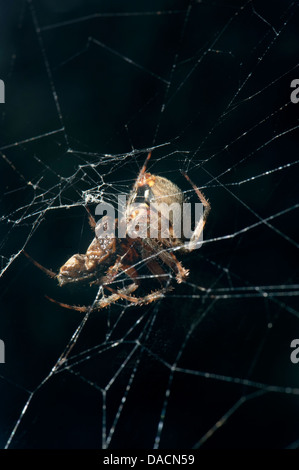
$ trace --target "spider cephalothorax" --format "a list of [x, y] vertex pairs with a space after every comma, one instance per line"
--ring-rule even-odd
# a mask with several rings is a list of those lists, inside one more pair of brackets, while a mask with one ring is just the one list
[[[90, 215], [90, 223], [95, 232], [95, 236], [85, 254], [74, 254], [60, 269], [57, 275], [30, 258], [36, 265], [52, 277], [56, 277], [60, 286], [70, 283], [87, 283], [100, 286], [110, 292], [110, 296], [104, 296], [95, 302], [94, 308], [99, 309], [123, 299], [129, 301], [131, 305], [139, 305], [146, 304], [161, 298], [170, 287], [167, 269], [171, 270], [175, 275], [178, 283], [182, 282], [188, 275], [189, 271], [183, 267], [181, 263], [174, 254], [174, 248], [184, 251], [192, 251], [196, 246], [205, 224], [210, 209], [210, 205], [201, 192], [191, 182], [188, 175], [184, 175], [192, 185], [199, 199], [204, 207], [203, 215], [197, 224], [190, 239], [186, 240], [180, 229], [182, 225], [182, 208], [185, 201], [183, 193], [176, 185], [166, 178], [146, 172], [146, 166], [151, 154], [149, 153], [129, 196], [125, 211], [125, 216], [120, 219], [112, 219], [106, 214], [97, 225], [94, 219]], [[139, 288], [141, 282], [138, 270], [141, 264], [146, 266], [150, 274], [157, 278], [160, 284], [160, 289], [145, 295], [136, 297], [131, 294]], [[116, 289], [110, 287], [124, 274], [130, 279], [130, 283], [124, 287]], [[60, 303], [64, 307], [84, 311], [88, 307], [78, 307]], [[120, 238], [115, 234], [120, 227], [125, 237]], [[157, 229], [153, 238], [151, 230], [154, 224]], [[172, 212], [167, 210], [170, 205], [175, 208]], [[145, 235], [141, 237], [139, 231], [141, 227]], [[169, 231], [164, 233], [166, 225]]]

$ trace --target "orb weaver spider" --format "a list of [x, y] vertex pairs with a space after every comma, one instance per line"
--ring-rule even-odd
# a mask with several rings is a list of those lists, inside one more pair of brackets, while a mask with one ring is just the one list
[[[157, 210], [155, 214], [156, 220], [161, 229], [161, 219], [167, 216], [170, 229], [168, 237], [163, 237], [159, 230], [156, 239], [149, 236], [132, 238], [127, 233], [125, 238], [116, 238], [114, 228], [121, 223], [118, 219], [112, 221], [105, 215], [99, 223], [99, 227], [105, 231], [105, 237], [100, 238], [96, 235], [87, 249], [86, 254], [75, 254], [62, 265], [57, 274], [41, 265], [24, 251], [24, 253], [32, 262], [36, 266], [51, 277], [57, 279], [60, 286], [72, 283], [87, 283], [100, 286], [103, 290], [103, 296], [94, 302], [92, 309], [99, 310], [123, 299], [133, 306], [145, 305], [164, 297], [165, 293], [172, 289], [172, 285], [165, 285], [164, 281], [167, 276], [166, 267], [175, 274], [176, 280], [179, 284], [188, 277], [189, 270], [185, 269], [174, 253], [174, 249], [184, 252], [189, 252], [195, 249], [204, 227], [210, 210], [210, 204], [200, 190], [195, 186], [187, 175], [183, 173], [186, 179], [192, 186], [204, 208], [203, 215], [197, 224], [189, 241], [182, 237], [177, 237], [174, 229], [176, 217], [181, 217], [182, 211], [175, 212], [170, 215]], [[149, 152], [130, 193], [125, 212], [127, 219], [143, 224], [149, 229], [149, 213], [150, 203], [155, 205], [158, 200], [170, 205], [175, 201], [181, 209], [185, 200], [183, 193], [176, 184], [164, 177], [152, 174], [146, 171], [147, 164], [151, 156], [151, 152]], [[161, 288], [143, 296], [132, 295], [140, 286], [140, 279], [138, 271], [139, 262], [145, 263], [149, 273], [159, 280]], [[120, 274], [124, 274], [131, 280], [130, 284], [122, 288], [114, 289], [110, 286], [119, 278]], [[51, 301], [56, 303], [62, 307], [85, 312], [91, 307], [65, 304], [47, 297]], [[97, 224], [89, 211], [89, 224], [95, 231]], [[137, 198], [141, 199], [142, 203], [136, 212], [134, 204]], [[110, 292], [109, 296], [104, 296], [104, 288]], [[108, 229], [113, 227], [113, 232]]]

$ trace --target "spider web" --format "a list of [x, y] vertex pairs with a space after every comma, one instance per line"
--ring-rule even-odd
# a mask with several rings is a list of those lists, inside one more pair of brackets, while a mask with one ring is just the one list
[[[5, 364], [1, 364], [0, 446], [8, 448], [166, 448], [170, 449], [225, 448], [298, 448], [298, 366], [290, 361], [290, 342], [298, 336], [298, 267], [296, 231], [298, 223], [298, 108], [290, 99], [290, 82], [298, 77], [298, 39], [299, 14], [297, 1], [193, 1], [115, 2], [71, 0], [1, 2], [1, 78], [5, 83], [5, 104], [1, 104], [1, 286], [0, 338], [5, 342]], [[96, 204], [104, 200], [116, 204], [118, 194], [128, 194], [149, 150], [153, 150], [148, 170], [172, 180], [192, 199], [193, 190], [180, 172], [185, 171], [210, 201], [212, 208], [201, 249], [179, 258], [191, 274], [180, 286], [169, 272], [174, 289], [156, 303], [136, 308], [124, 301], [97, 312], [90, 309], [85, 313], [64, 309], [46, 299], [45, 295], [63, 303], [91, 306], [101, 293], [97, 289], [60, 287], [29, 262], [22, 254], [23, 248], [42, 265], [56, 272], [73, 253], [84, 253], [93, 237], [85, 207], [93, 212]], [[154, 280], [145, 270], [139, 273], [150, 293]]]

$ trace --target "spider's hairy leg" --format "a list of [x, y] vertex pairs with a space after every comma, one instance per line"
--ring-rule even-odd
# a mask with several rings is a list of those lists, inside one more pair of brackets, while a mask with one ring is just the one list
[[151, 155], [152, 152], [150, 151], [147, 156], [145, 161], [140, 171], [137, 179], [138, 184], [140, 180], [146, 171], [147, 166], [149, 159], [150, 161]]
[[145, 174], [148, 162], [150, 160], [151, 156], [151, 151], [150, 151], [147, 156], [143, 165], [136, 180], [134, 185], [133, 188], [132, 192], [134, 193], [136, 192], [141, 180], [142, 180], [144, 174]]
[[[119, 275], [119, 273], [125, 274], [133, 280], [135, 284], [139, 286], [140, 283], [138, 277], [138, 272], [133, 266], [124, 264], [121, 260], [120, 257], [115, 263], [115, 264], [108, 269], [106, 274], [102, 279], [101, 277], [100, 284], [104, 285], [112, 283]], [[96, 281], [95, 280], [94, 284], [100, 283]]]
[[81, 312], [87, 312], [89, 309], [89, 307], [82, 306], [78, 306], [66, 304], [58, 301], [46, 295], [45, 294], [45, 298], [50, 301], [58, 305], [63, 308], [74, 310]]
[[154, 239], [150, 239], [146, 238], [148, 239], [143, 239], [143, 242], [146, 246], [147, 252], [159, 257], [161, 261], [171, 268], [176, 274], [176, 279], [179, 284], [188, 277], [189, 271], [183, 267], [181, 263], [172, 252], [162, 248], [160, 244]]
[[170, 281], [170, 277], [163, 268], [158, 262], [152, 259], [146, 259], [145, 261], [147, 266], [149, 270], [155, 277], [159, 282], [163, 286], [169, 279]]
[[118, 243], [117, 250], [118, 254], [115, 253], [116, 257], [114, 262], [111, 263], [104, 276], [92, 282], [92, 284], [96, 284], [105, 285], [109, 284], [113, 282], [122, 274], [126, 275], [133, 280], [135, 284], [139, 285], [138, 273], [133, 264], [138, 261], [138, 254], [134, 247], [134, 241], [126, 239], [121, 241], [118, 239]]
[[182, 173], [189, 183], [190, 183], [198, 197], [200, 201], [204, 206], [204, 210], [203, 217], [199, 220], [190, 240], [184, 247], [183, 250], [189, 252], [195, 249], [198, 241], [202, 233], [211, 209], [210, 204], [203, 194], [198, 188], [191, 180], [189, 176], [184, 172]]
[[[120, 298], [122, 298], [130, 302], [132, 304], [128, 306], [137, 306], [146, 305], [150, 303], [158, 300], [165, 297], [165, 294], [171, 290], [172, 290], [172, 287], [167, 287], [157, 290], [154, 291], [149, 294], [142, 297], [138, 297], [132, 296], [127, 293], [122, 292], [124, 289], [116, 291], [109, 287], [106, 288], [108, 289]], [[109, 300], [109, 297], [106, 299]]]
[[89, 223], [90, 226], [94, 231], [96, 226], [96, 221], [92, 215], [88, 207], [86, 206], [85, 205], [85, 209], [88, 215]]
[[151, 273], [152, 273], [162, 286], [169, 280], [170, 280], [170, 277], [159, 263], [158, 260], [153, 257], [154, 252], [149, 247], [144, 244], [142, 244], [142, 256], [145, 262], [147, 267]]
[[104, 287], [113, 293], [107, 297], [103, 297], [98, 301], [91, 307], [71, 305], [60, 302], [46, 296], [47, 299], [63, 308], [78, 311], [84, 313], [90, 310], [100, 310], [107, 307], [112, 304], [116, 303], [118, 300], [122, 299], [126, 300], [131, 303], [126, 306], [137, 306], [146, 305], [152, 302], [154, 302], [165, 297], [165, 294], [170, 291], [173, 287], [164, 288], [154, 291], [147, 295], [143, 297], [137, 297], [130, 295], [138, 288], [138, 284], [133, 283], [128, 286], [121, 289], [115, 290], [108, 286]]
[[176, 257], [173, 252], [167, 252], [172, 258], [176, 266], [177, 271], [176, 278], [177, 282], [180, 283], [184, 281], [188, 276], [189, 274], [189, 270], [183, 267], [181, 263]]
[[50, 277], [52, 278], [56, 278], [57, 276], [57, 274], [51, 270], [45, 267], [32, 258], [25, 250], [22, 250], [22, 252], [35, 266], [41, 270]]
[[78, 311], [84, 313], [88, 311], [96, 310], [100, 310], [112, 304], [117, 302], [121, 298], [130, 299], [130, 295], [138, 288], [138, 284], [133, 283], [128, 286], [122, 289], [115, 291], [107, 286], [104, 286], [113, 293], [107, 297], [103, 296], [100, 300], [96, 301], [93, 306], [80, 306], [65, 304], [47, 296], [46, 297], [47, 299], [63, 308]]

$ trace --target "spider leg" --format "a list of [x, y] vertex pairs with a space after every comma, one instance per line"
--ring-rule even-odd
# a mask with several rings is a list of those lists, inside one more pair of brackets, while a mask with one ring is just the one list
[[147, 164], [151, 157], [151, 151], [150, 151], [147, 156], [143, 165], [136, 180], [133, 188], [133, 192], [137, 192], [136, 191], [143, 176], [146, 171]]
[[138, 288], [138, 284], [133, 283], [125, 288], [115, 291], [107, 286], [103, 286], [112, 292], [112, 295], [105, 297], [103, 296], [100, 300], [96, 301], [92, 307], [71, 305], [64, 303], [58, 301], [46, 295], [45, 297], [50, 301], [60, 306], [60, 307], [81, 312], [86, 312], [90, 309], [95, 310], [100, 310], [108, 306], [113, 303], [116, 303], [121, 297], [127, 300], [136, 302], [135, 298], [128, 295], [132, 293]]
[[113, 289], [108, 286], [102, 286], [113, 294], [107, 297], [104, 297], [98, 301], [96, 303], [94, 308], [98, 310], [99, 310], [108, 306], [113, 303], [115, 303], [120, 299], [122, 298], [130, 301], [131, 303], [133, 298], [129, 295], [134, 292], [138, 287], [138, 285], [134, 283], [131, 284], [123, 288], [116, 290]]
[[[120, 299], [124, 299], [130, 302], [129, 306], [133, 306], [146, 305], [164, 297], [166, 293], [172, 289], [172, 287], [164, 288], [154, 291], [147, 295], [143, 297], [137, 297], [130, 295], [138, 288], [138, 284], [133, 283], [128, 286], [124, 288], [116, 290], [108, 286], [102, 286], [106, 289], [113, 293], [107, 297], [103, 297], [92, 306], [92, 310], [100, 310], [116, 302]], [[58, 301], [48, 296], [45, 296], [48, 300], [58, 305], [63, 308], [78, 311], [84, 313], [88, 311], [91, 307], [71, 305], [64, 303]]]
[[57, 276], [57, 274], [51, 270], [46, 268], [39, 263], [35, 260], [24, 250], [22, 250], [23, 254], [38, 268], [41, 270], [50, 277], [52, 278], [56, 278]]
[[182, 173], [189, 183], [190, 183], [204, 207], [204, 212], [202, 217], [197, 224], [191, 237], [189, 243], [186, 244], [183, 248], [184, 251], [191, 251], [195, 249], [197, 245], [199, 239], [202, 233], [211, 209], [211, 207], [208, 201], [203, 194], [191, 180], [188, 175], [184, 172], [182, 172]]
[[110, 283], [114, 281], [116, 276], [118, 275], [120, 271], [128, 276], [139, 286], [140, 282], [138, 278], [139, 275], [137, 271], [133, 266], [126, 264], [125, 264], [120, 261], [116, 262], [114, 266], [109, 268], [105, 277], [105, 282], [110, 282]]
[[[118, 256], [118, 257], [113, 265], [109, 267], [105, 275], [99, 279], [92, 282], [91, 285], [103, 285], [112, 283], [119, 274], [120, 272], [125, 274], [133, 280], [135, 284], [139, 285], [138, 272], [134, 267], [127, 263], [123, 263], [123, 256]], [[135, 253], [130, 261], [134, 262], [134, 256], [137, 256], [137, 253], [133, 252]]]
[[[133, 266], [122, 263], [121, 258], [111, 267], [110, 267], [105, 278], [106, 282], [111, 283], [115, 278], [120, 270], [128, 275], [134, 282], [128, 286], [120, 289], [114, 289], [107, 285], [103, 284], [103, 279], [102, 282], [103, 288], [112, 292], [112, 295], [108, 297], [104, 297], [96, 303], [95, 309], [100, 309], [118, 301], [120, 299], [124, 299], [132, 304], [129, 306], [145, 305], [164, 297], [167, 291], [171, 290], [171, 287], [166, 287], [155, 291], [143, 297], [136, 297], [131, 295], [139, 286], [138, 272]], [[151, 268], [157, 270], [158, 265], [161, 273], [165, 274], [165, 271], [160, 267], [157, 262], [152, 261]]]
[[[119, 291], [115, 291], [111, 288], [106, 286], [106, 288], [115, 293], [119, 298], [123, 298], [131, 302], [131, 306], [136, 305], [134, 306], [146, 305], [164, 297], [166, 292], [172, 290], [172, 287], [164, 288], [159, 289], [154, 291], [147, 295], [143, 297], [137, 297], [124, 294]], [[106, 299], [109, 300], [109, 297]]]
[[63, 303], [56, 300], [46, 295], [45, 294], [45, 298], [50, 301], [64, 308], [65, 308], [78, 311], [81, 312], [85, 312], [87, 311], [89, 307], [83, 306], [76, 306]]
[[89, 209], [86, 205], [85, 208], [86, 212], [87, 210], [89, 220], [89, 224], [92, 229], [95, 230], [96, 224], [96, 222]]
[[176, 257], [173, 252], [167, 252], [167, 254], [171, 256], [176, 267], [177, 272], [176, 279], [178, 283], [180, 283], [185, 280], [188, 276], [189, 274], [189, 270], [183, 267], [181, 263]]
[[[135, 286], [134, 291], [138, 288], [140, 283], [138, 277], [139, 275], [137, 270], [132, 265], [123, 263], [120, 257], [114, 265], [107, 270], [106, 282], [110, 283], [114, 280], [120, 270], [128, 275], [134, 282], [128, 288], [118, 289], [116, 290], [106, 285], [102, 286], [114, 294], [107, 298], [107, 302], [116, 302], [120, 298], [127, 300], [133, 305], [145, 305], [164, 297], [166, 292], [172, 289], [171, 287], [164, 287], [159, 290], [154, 291], [146, 296], [140, 297], [131, 296], [128, 290], [133, 286]], [[164, 270], [157, 261], [145, 258], [145, 261], [150, 271], [154, 274], [160, 274], [161, 276], [166, 274]], [[152, 251], [147, 247], [146, 253], [151, 255]], [[138, 256], [136, 252], [132, 258]], [[143, 249], [145, 252], [145, 247], [143, 244]], [[134, 259], [129, 260], [133, 263]], [[159, 280], [161, 282], [160, 277]]]
[[169, 279], [169, 276], [163, 268], [159, 263], [158, 260], [155, 259], [151, 256], [154, 254], [153, 250], [150, 250], [149, 247], [144, 244], [140, 243], [142, 244], [142, 248], [143, 258], [149, 271], [154, 275], [162, 286], [166, 283], [165, 282]]
[[176, 279], [179, 284], [189, 275], [189, 270], [185, 269], [180, 262], [176, 257], [173, 252], [162, 249], [161, 245], [153, 239], [147, 239], [142, 239], [142, 243], [146, 245], [147, 251], [152, 254], [159, 257], [161, 261], [171, 268], [176, 274]]
[[147, 260], [146, 259], [146, 264], [149, 270], [157, 279], [160, 283], [162, 286], [169, 278], [169, 276], [158, 262], [151, 259]]
[[147, 156], [143, 165], [139, 173], [137, 180], [138, 182], [141, 179], [144, 174], [145, 173], [148, 162], [150, 160], [151, 156], [151, 153], [153, 152], [150, 151]]
[[[107, 298], [107, 301], [111, 298], [115, 299], [114, 302], [121, 298], [127, 300], [131, 302], [136, 303], [137, 299], [134, 297], [127, 294], [130, 293], [134, 291], [138, 288], [138, 285], [134, 284], [132, 284], [126, 288], [116, 290], [108, 286], [104, 286], [104, 288], [108, 290], [114, 294]], [[131, 285], [133, 287], [130, 289]], [[134, 290], [133, 288], [134, 285]]]

